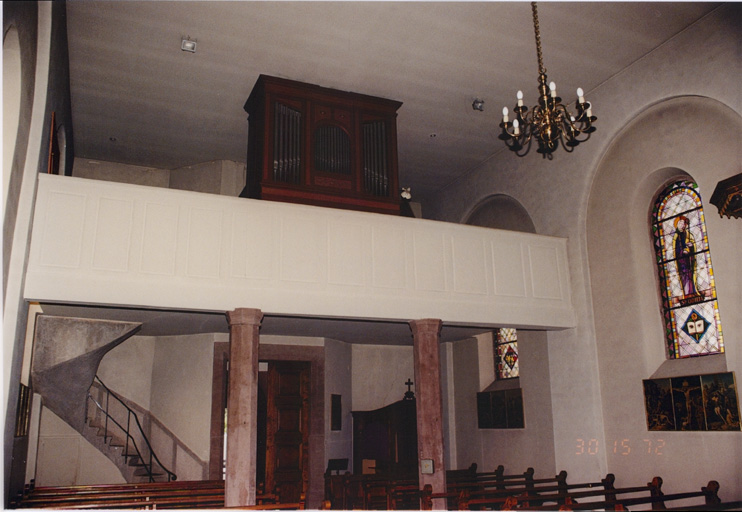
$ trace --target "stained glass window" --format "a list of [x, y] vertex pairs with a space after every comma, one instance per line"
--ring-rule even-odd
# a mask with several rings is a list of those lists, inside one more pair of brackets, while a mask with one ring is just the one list
[[652, 225], [662, 298], [663, 319], [668, 358], [675, 359], [724, 352], [720, 318], [702, 203], [697, 184], [691, 181], [679, 181], [668, 186], [659, 196], [654, 208]]
[[515, 328], [501, 328], [495, 332], [495, 351], [496, 377], [498, 380], [519, 377], [517, 333]]

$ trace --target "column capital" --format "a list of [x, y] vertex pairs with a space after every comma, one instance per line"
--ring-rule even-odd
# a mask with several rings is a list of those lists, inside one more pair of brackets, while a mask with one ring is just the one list
[[231, 311], [227, 311], [226, 313], [228, 321], [230, 327], [237, 325], [259, 325], [263, 317], [263, 313], [260, 309], [248, 308], [238, 308]]
[[429, 333], [433, 333], [437, 335], [440, 333], [442, 326], [442, 320], [438, 319], [420, 319], [410, 321], [409, 324], [414, 337], [419, 334]]

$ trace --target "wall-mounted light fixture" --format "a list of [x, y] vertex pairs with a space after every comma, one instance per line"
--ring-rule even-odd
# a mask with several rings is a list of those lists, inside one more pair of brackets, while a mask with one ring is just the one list
[[195, 40], [191, 40], [189, 35], [188, 37], [182, 39], [181, 48], [181, 50], [193, 53], [197, 52], [196, 51], [197, 42]]

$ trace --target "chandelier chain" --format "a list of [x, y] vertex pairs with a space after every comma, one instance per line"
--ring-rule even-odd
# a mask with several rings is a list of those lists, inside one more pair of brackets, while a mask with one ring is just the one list
[[545, 70], [543, 64], [542, 52], [540, 35], [539, 24], [538, 19], [537, 6], [536, 2], [531, 2], [532, 9], [536, 43], [539, 74], [545, 74]]

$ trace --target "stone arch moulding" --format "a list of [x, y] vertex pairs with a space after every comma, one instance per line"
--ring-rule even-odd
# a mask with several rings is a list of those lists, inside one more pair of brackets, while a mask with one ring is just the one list
[[483, 227], [531, 233], [536, 233], [536, 229], [532, 219], [528, 212], [518, 200], [506, 194], [493, 194], [484, 198], [471, 208], [463, 217], [463, 223]]
[[20, 42], [17, 28], [11, 25], [6, 31], [3, 42], [3, 177], [3, 209], [7, 200], [12, 164], [14, 159], [20, 114], [21, 102], [22, 77], [21, 72], [21, 57]]
[[[708, 202], [717, 182], [739, 170], [739, 141], [742, 136], [742, 117], [726, 105], [711, 98], [696, 96], [674, 97], [651, 106], [624, 127], [610, 144], [596, 169], [586, 209], [586, 239], [599, 359], [619, 361], [633, 353], [637, 363], [643, 360], [643, 378], [648, 377], [665, 359], [660, 311], [660, 299], [649, 222], [653, 201], [664, 185], [677, 178], [691, 178], [699, 185], [706, 210], [707, 223], [713, 215]], [[716, 254], [714, 227], [707, 224], [712, 251]], [[632, 325], [632, 337], [621, 336], [625, 325]], [[721, 316], [724, 323], [724, 302], [720, 296]], [[616, 299], [621, 299], [621, 308], [615, 308]], [[651, 339], [658, 343], [644, 343], [640, 340]]]

